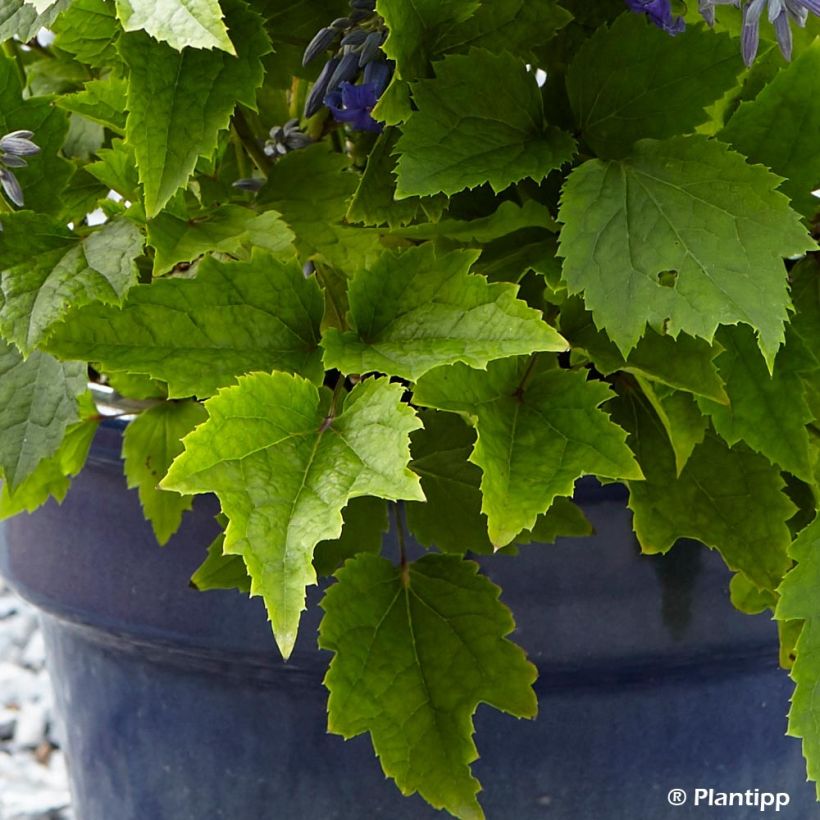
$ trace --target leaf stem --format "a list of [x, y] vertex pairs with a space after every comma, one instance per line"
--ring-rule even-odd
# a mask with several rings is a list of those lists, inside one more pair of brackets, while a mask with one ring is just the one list
[[527, 367], [516, 389], [513, 394], [519, 402], [523, 400], [523, 396], [527, 386], [534, 372], [535, 365], [539, 354], [534, 352], [530, 357]]
[[336, 382], [327, 415], [323, 421], [320, 431], [323, 432], [327, 430], [337, 416], [337, 410], [338, 400], [344, 391], [346, 376], [340, 372]]
[[399, 502], [395, 502], [392, 504], [399, 547], [401, 575], [404, 586], [409, 585], [409, 568], [406, 549], [406, 538], [401, 506]]

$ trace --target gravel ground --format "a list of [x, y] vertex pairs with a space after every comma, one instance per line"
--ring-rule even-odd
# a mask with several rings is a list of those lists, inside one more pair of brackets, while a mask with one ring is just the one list
[[61, 729], [53, 708], [53, 693], [45, 662], [43, 638], [34, 610], [8, 589], [0, 578], [0, 820], [72, 820], [65, 762], [60, 747]]

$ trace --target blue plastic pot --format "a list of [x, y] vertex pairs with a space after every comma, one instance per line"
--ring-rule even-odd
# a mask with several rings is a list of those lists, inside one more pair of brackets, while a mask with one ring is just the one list
[[[17, 590], [41, 609], [57, 700], [67, 722], [67, 753], [78, 820], [339, 820], [426, 818], [438, 815], [417, 797], [404, 798], [383, 775], [365, 736], [348, 742], [326, 733], [324, 674], [329, 655], [315, 649], [318, 591], [313, 588], [296, 651], [287, 666], [279, 658], [260, 602], [233, 592], [197, 593], [187, 585], [215, 531], [215, 504], [201, 502], [166, 549], [157, 548], [134, 493], [126, 489], [119, 460], [120, 431], [106, 427], [99, 432], [88, 467], [75, 482], [65, 502], [5, 523], [0, 570]], [[711, 809], [693, 804], [695, 790], [787, 792], [791, 803], [776, 816], [804, 820], [816, 816], [813, 788], [807, 784], [798, 741], [784, 736], [791, 683], [777, 664], [776, 630], [768, 618], [742, 616], [727, 601], [728, 576], [717, 556], [693, 544], [681, 544], [666, 558], [641, 557], [634, 542], [623, 489], [581, 482], [578, 499], [598, 531], [596, 537], [522, 548], [520, 556], [485, 560], [486, 571], [499, 585], [518, 622], [516, 637], [539, 668], [540, 718], [521, 722], [481, 706], [475, 718], [481, 759], [474, 767], [486, 790], [481, 797], [489, 818], [499, 820], [642, 820], [718, 816], [735, 820], [762, 816], [758, 807]], [[688, 791], [687, 804], [671, 807], [666, 796], [675, 787]]]

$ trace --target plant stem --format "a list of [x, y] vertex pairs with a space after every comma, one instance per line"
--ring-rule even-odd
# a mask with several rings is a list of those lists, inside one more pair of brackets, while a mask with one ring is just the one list
[[233, 127], [245, 150], [259, 170], [266, 175], [270, 170], [272, 164], [269, 157], [265, 154], [262, 148], [253, 134], [247, 121], [240, 107], [236, 107], [232, 120]]
[[248, 165], [247, 158], [242, 141], [234, 125], [231, 129], [231, 141], [234, 147], [235, 155], [238, 169], [239, 177], [244, 179], [250, 176], [250, 170]]
[[326, 431], [331, 425], [334, 420], [337, 416], [337, 407], [339, 399], [345, 388], [345, 375], [340, 372], [335, 385], [328, 412], [321, 426], [320, 432]]

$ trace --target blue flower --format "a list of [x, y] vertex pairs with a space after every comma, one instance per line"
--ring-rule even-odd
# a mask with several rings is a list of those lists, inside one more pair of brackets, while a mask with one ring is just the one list
[[355, 130], [380, 132], [384, 128], [382, 124], [373, 119], [371, 112], [378, 99], [378, 90], [376, 84], [371, 82], [354, 85], [348, 82], [343, 82], [336, 91], [332, 92], [326, 96], [324, 102], [337, 122], [347, 123]]
[[685, 22], [683, 17], [673, 17], [671, 6], [671, 0], [626, 0], [627, 5], [632, 11], [646, 14], [652, 23], [669, 34], [673, 36], [685, 30]]

